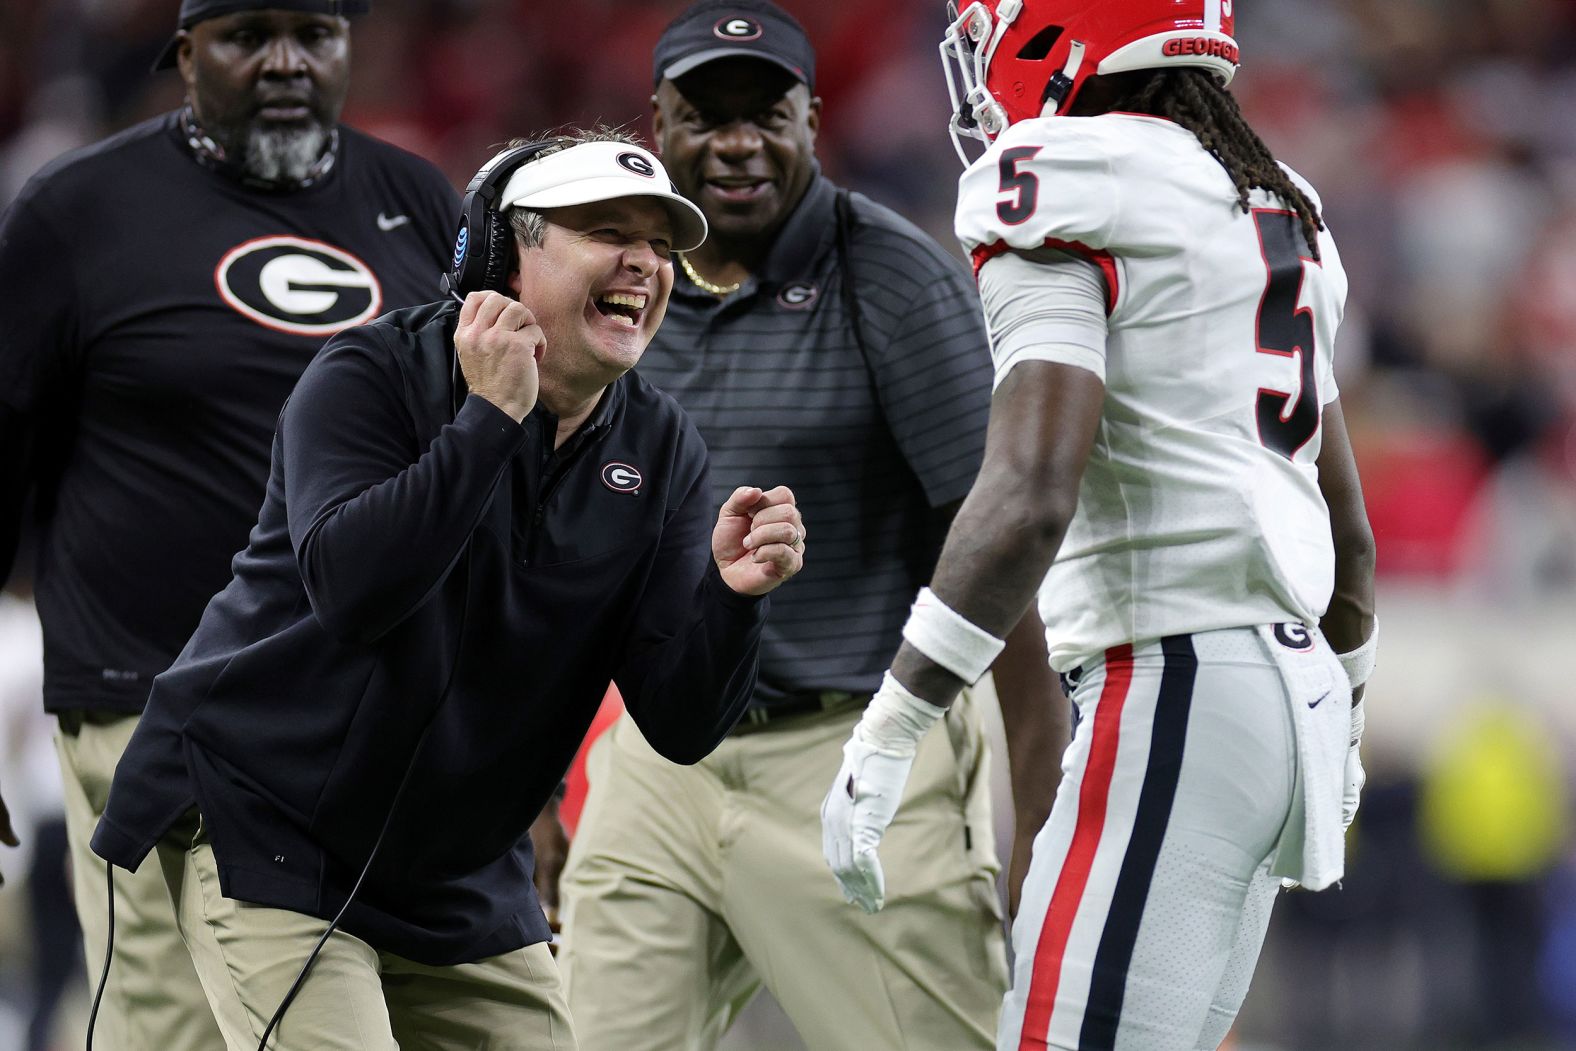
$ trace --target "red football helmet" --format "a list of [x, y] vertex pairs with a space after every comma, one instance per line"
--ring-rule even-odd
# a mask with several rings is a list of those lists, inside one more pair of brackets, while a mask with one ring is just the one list
[[1234, 38], [1234, 0], [977, 0], [958, 12], [955, 2], [948, 5], [952, 19], [940, 47], [954, 110], [950, 130], [962, 157], [961, 135], [989, 141], [1016, 121], [1063, 112], [1089, 75], [1172, 66], [1197, 66], [1211, 71], [1223, 85], [1230, 82], [1238, 65], [1238, 48]]

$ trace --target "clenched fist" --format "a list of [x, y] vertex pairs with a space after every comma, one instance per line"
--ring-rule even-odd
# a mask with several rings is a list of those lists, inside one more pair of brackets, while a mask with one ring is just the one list
[[802, 569], [806, 533], [792, 491], [780, 485], [767, 492], [754, 487], [739, 487], [721, 507], [712, 540], [713, 555], [725, 583], [736, 593], [754, 596], [767, 594]]
[[546, 346], [545, 337], [532, 312], [518, 301], [495, 291], [469, 292], [461, 308], [454, 338], [461, 371], [471, 392], [484, 398], [520, 423], [536, 404], [539, 386], [538, 365]]

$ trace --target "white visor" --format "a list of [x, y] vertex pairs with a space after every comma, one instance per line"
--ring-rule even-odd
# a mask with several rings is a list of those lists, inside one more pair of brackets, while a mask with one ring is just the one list
[[527, 163], [513, 173], [500, 194], [496, 207], [500, 210], [515, 206], [541, 210], [630, 197], [651, 197], [660, 200], [673, 223], [673, 249], [690, 252], [706, 240], [707, 222], [698, 207], [676, 192], [662, 164], [646, 149], [625, 143], [600, 141], [579, 144]]

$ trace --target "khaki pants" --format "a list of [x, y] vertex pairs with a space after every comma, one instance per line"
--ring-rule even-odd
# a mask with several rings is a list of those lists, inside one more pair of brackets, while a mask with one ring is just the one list
[[[431, 967], [376, 950], [356, 936], [337, 930], [329, 938], [267, 1046], [278, 1051], [560, 1051], [575, 1051], [575, 1037], [551, 953], [544, 942], [475, 963]], [[219, 892], [219, 871], [207, 841], [199, 834], [188, 853], [179, 890], [181, 926], [230, 1051], [255, 1051], [258, 1041], [328, 924], [313, 916], [229, 899]]]
[[691, 768], [671, 764], [653, 752], [627, 715], [595, 744], [588, 760], [589, 794], [563, 879], [565, 939], [561, 964], [581, 1046], [588, 1051], [708, 1051], [764, 981], [814, 1051], [959, 1050], [992, 1048], [1006, 977], [983, 735], [968, 698], [921, 743], [903, 804], [882, 845], [888, 904], [873, 917], [846, 903], [822, 857], [819, 806], [841, 762], [840, 750], [861, 713], [858, 706], [794, 717], [727, 738], [712, 755]]
[[[158, 860], [151, 856], [135, 873], [115, 872], [115, 940], [113, 960], [95, 1028], [95, 1045], [115, 1051], [215, 1051], [224, 1044], [178, 930], [172, 897]], [[138, 717], [93, 713], [86, 719], [68, 712], [55, 739], [62, 769], [75, 902], [83, 933], [89, 981], [95, 988], [102, 972], [108, 924], [105, 862], [91, 851], [89, 843], [105, 805], [114, 770], [138, 722]]]

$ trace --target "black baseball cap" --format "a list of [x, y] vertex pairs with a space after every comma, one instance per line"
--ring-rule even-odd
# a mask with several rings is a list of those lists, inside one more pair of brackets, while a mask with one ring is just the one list
[[[202, 21], [244, 11], [269, 9], [345, 16], [363, 14], [370, 10], [370, 0], [182, 0], [178, 16], [178, 30], [185, 30]], [[178, 37], [172, 37], [155, 62], [152, 70], [157, 71], [175, 66], [178, 47]]]
[[718, 58], [741, 56], [757, 58], [782, 67], [813, 91], [815, 55], [812, 45], [802, 26], [787, 12], [768, 0], [701, 0], [678, 15], [664, 30], [654, 49], [654, 86], [665, 79], [675, 79]]

